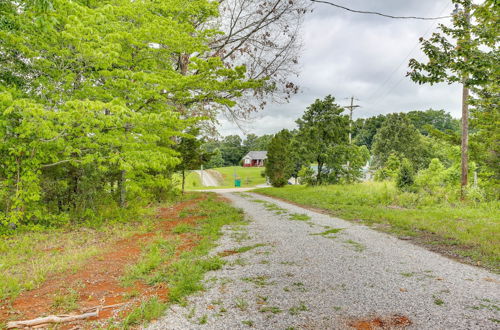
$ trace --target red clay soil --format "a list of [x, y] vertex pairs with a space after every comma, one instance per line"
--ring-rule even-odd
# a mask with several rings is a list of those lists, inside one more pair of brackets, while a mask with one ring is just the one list
[[[80, 269], [73, 273], [55, 274], [38, 288], [33, 290], [24, 292], [10, 303], [0, 301], [0, 323], [15, 320], [26, 320], [56, 314], [68, 314], [54, 309], [54, 299], [68, 293], [70, 289], [78, 294], [78, 303], [79, 309], [71, 312], [76, 314], [83, 313], [90, 308], [125, 303], [121, 306], [100, 311], [99, 316], [92, 320], [105, 320], [115, 315], [119, 315], [137, 306], [148, 297], [157, 296], [163, 301], [168, 300], [168, 288], [161, 286], [149, 286], [138, 281], [132, 286], [125, 288], [120, 281], [128, 266], [136, 262], [141, 254], [141, 247], [152, 239], [157, 233], [135, 234], [129, 238], [118, 241], [105, 248], [106, 252], [91, 259]], [[181, 223], [193, 224], [202, 218], [200, 217], [179, 217], [179, 212], [187, 208], [194, 208], [200, 199], [177, 203], [172, 207], [160, 209], [157, 216], [159, 220], [157, 227], [165, 238], [172, 236], [171, 229]], [[176, 235], [181, 239], [181, 244], [177, 247], [176, 254], [189, 250], [196, 246], [200, 238], [193, 234]], [[68, 324], [67, 327], [74, 327], [76, 323]]]
[[400, 315], [396, 315], [388, 317], [377, 317], [369, 319], [359, 320], [352, 320], [349, 324], [349, 326], [357, 330], [367, 330], [390, 329], [403, 329], [407, 327], [412, 324], [411, 320], [408, 317]]

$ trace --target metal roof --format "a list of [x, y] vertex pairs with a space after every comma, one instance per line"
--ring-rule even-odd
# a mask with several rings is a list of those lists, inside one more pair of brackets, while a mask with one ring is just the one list
[[264, 160], [267, 159], [267, 151], [249, 151], [247, 155], [242, 158], [247, 158], [260, 160]]

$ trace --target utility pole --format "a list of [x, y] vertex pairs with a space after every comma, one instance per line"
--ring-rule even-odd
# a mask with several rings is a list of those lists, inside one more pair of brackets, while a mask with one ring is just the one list
[[349, 131], [349, 144], [352, 144], [352, 123], [353, 113], [354, 109], [360, 107], [359, 105], [354, 105], [354, 101], [355, 99], [353, 95], [350, 99], [351, 101], [350, 106], [345, 106], [344, 108], [348, 109], [350, 112]]

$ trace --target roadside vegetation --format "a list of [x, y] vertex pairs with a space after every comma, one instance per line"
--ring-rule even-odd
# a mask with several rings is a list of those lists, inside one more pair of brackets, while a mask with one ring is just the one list
[[400, 237], [420, 242], [431, 248], [450, 255], [455, 256], [500, 272], [500, 202], [496, 201], [486, 202], [475, 202], [461, 203], [457, 197], [451, 201], [447, 201], [435, 196], [410, 192], [401, 192], [393, 182], [365, 182], [367, 183], [321, 186], [287, 186], [283, 188], [271, 188], [259, 189], [255, 191], [262, 194], [280, 198], [310, 207], [327, 210], [331, 214], [349, 220], [354, 220], [394, 234]]
[[[220, 185], [217, 187], [210, 187], [215, 189], [222, 188], [235, 188], [235, 178], [240, 180], [241, 184], [241, 187], [254, 187], [266, 183], [266, 178], [263, 176], [264, 168], [258, 167], [227, 166], [229, 167], [211, 168], [213, 169], [208, 170], [212, 172], [213, 176], [220, 180]], [[207, 189], [201, 183], [199, 175], [193, 172], [188, 175], [186, 181], [186, 189], [188, 190]]]
[[[219, 256], [206, 256], [220, 235], [221, 227], [225, 225], [245, 225], [242, 212], [214, 195], [188, 194], [176, 203], [151, 208], [151, 212], [141, 215], [138, 220], [112, 224], [108, 223], [96, 229], [85, 228], [53, 230], [27, 236], [20, 235], [2, 242], [0, 289], [1, 289], [0, 310], [7, 312], [14, 306], [18, 308], [14, 317], [18, 318], [35, 306], [47, 313], [61, 312], [75, 313], [100, 303], [94, 300], [111, 301], [121, 304], [123, 309], [117, 308], [118, 313], [100, 317], [95, 326], [106, 324], [112, 327], [127, 328], [141, 325], [160, 316], [170, 303], [183, 303], [186, 296], [203, 288], [201, 281], [207, 271], [218, 269], [225, 263]], [[0, 312], [0, 322], [5, 322], [14, 316]], [[90, 275], [94, 281], [87, 281]], [[106, 289], [102, 297], [104, 285]]]

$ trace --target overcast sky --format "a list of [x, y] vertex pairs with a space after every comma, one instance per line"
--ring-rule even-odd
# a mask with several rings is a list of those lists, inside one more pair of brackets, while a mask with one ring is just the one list
[[[443, 109], [458, 118], [460, 114], [461, 86], [442, 84], [432, 86], [415, 84], [405, 75], [408, 70], [408, 62], [410, 58], [425, 59], [418, 42], [419, 37], [429, 37], [437, 28], [438, 21], [397, 20], [376, 16], [351, 13], [328, 5], [314, 4], [314, 11], [306, 16], [302, 31], [304, 47], [301, 62], [300, 76], [294, 79], [302, 89], [288, 104], [271, 104], [255, 115], [252, 121], [243, 125], [244, 131], [222, 118], [219, 131], [223, 136], [234, 134], [243, 136], [250, 132], [258, 135], [274, 133], [284, 128], [291, 129], [295, 127], [295, 121], [315, 99], [322, 98], [329, 94], [335, 97], [337, 102], [342, 105], [348, 105], [350, 96], [356, 97], [361, 108], [355, 109], [354, 118], [364, 118], [379, 114], [416, 110]], [[332, 0], [339, 4], [355, 9], [378, 11], [393, 15], [412, 16], [447, 16], [452, 12], [453, 6], [449, 0]], [[441, 20], [445, 23], [450, 20]]]

